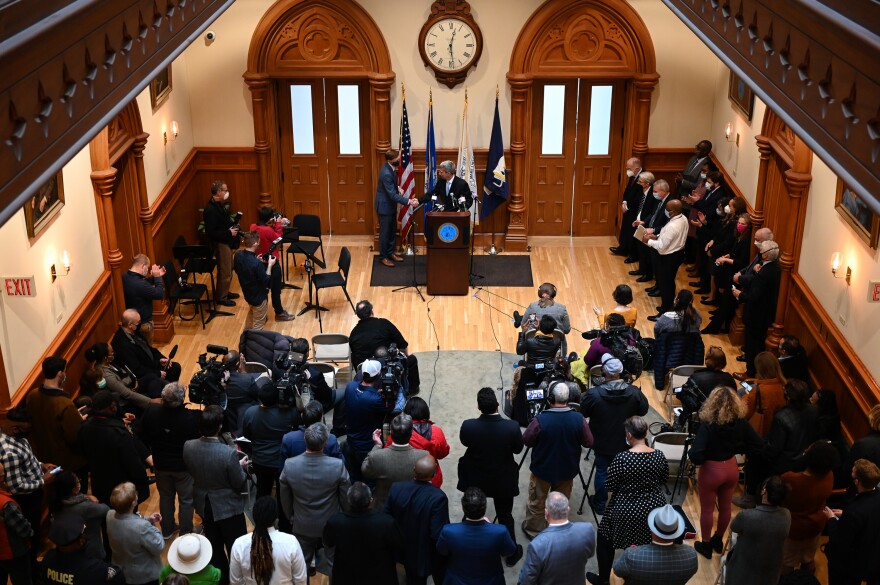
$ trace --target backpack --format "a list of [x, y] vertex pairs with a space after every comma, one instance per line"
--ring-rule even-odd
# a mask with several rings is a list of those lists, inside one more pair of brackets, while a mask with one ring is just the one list
[[632, 342], [636, 340], [637, 331], [632, 328], [626, 327], [624, 328], [613, 328], [602, 336], [602, 342], [611, 352], [616, 357], [621, 360], [624, 368], [624, 373], [635, 379], [640, 377], [644, 368], [644, 360], [637, 344], [633, 346]]

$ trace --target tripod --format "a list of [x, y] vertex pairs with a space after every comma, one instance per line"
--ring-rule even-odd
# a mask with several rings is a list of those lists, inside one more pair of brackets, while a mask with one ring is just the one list
[[479, 279], [485, 279], [486, 276], [475, 273], [473, 268], [474, 264], [474, 254], [476, 234], [475, 230], [476, 224], [472, 225], [470, 237], [471, 238], [470, 245], [469, 270], [469, 284], [472, 288], [476, 288], [476, 281]]
[[[299, 241], [298, 228], [294, 227], [284, 227], [282, 231], [282, 244], [286, 243], [297, 250], [301, 250], [295, 243]], [[281, 289], [297, 289], [301, 290], [302, 287], [288, 283], [287, 280], [287, 271], [284, 265], [286, 261], [286, 255], [282, 249], [281, 259], [282, 263], [281, 269], [282, 273], [282, 280]]]
[[688, 454], [690, 446], [695, 441], [695, 436], [691, 431], [689, 418], [688, 425], [688, 433], [684, 440], [684, 445], [676, 479], [670, 498], [670, 503], [673, 502], [679, 490], [681, 482], [686, 473], [688, 462]]
[[[424, 303], [425, 299], [417, 282], [416, 273], [416, 264], [415, 243], [415, 232], [411, 227], [408, 234], [409, 238], [409, 243], [410, 249], [413, 253], [410, 255], [412, 268], [412, 279], [410, 284], [393, 289], [392, 292], [396, 292], [405, 290], [411, 288], [415, 289], [416, 292]], [[413, 214], [424, 206], [420, 205], [413, 210]]]
[[[299, 252], [306, 256], [306, 260], [304, 263], [304, 268], [307, 274], [309, 294], [308, 301], [304, 302], [304, 306], [297, 314], [298, 317], [309, 311], [314, 309], [318, 317], [320, 311], [328, 311], [328, 309], [312, 302], [313, 281], [312, 277], [313, 267], [313, 263], [323, 269], [326, 269], [326, 264], [309, 253], [297, 247]], [[297, 246], [293, 242], [291, 246]]]

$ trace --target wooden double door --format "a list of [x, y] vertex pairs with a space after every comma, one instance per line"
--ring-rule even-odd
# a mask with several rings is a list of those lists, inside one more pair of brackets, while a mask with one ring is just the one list
[[623, 164], [622, 147], [625, 128], [624, 117], [626, 84], [620, 81], [608, 82], [575, 79], [562, 81], [540, 81], [533, 90], [530, 150], [535, 154], [530, 157], [529, 234], [543, 236], [602, 236], [617, 234], [617, 207], [621, 186]]
[[321, 218], [322, 232], [343, 235], [371, 235], [373, 231], [373, 208], [375, 189], [373, 161], [369, 151], [372, 141], [369, 108], [369, 84], [359, 80], [325, 79], [279, 82], [277, 100], [280, 138], [283, 208], [288, 217], [302, 213], [317, 215]]

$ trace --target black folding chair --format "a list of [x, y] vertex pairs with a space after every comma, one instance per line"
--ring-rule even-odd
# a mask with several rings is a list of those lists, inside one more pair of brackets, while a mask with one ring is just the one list
[[[319, 290], [327, 288], [341, 287], [354, 313], [355, 309], [347, 290], [347, 283], [351, 260], [351, 254], [347, 247], [343, 247], [340, 252], [337, 271], [319, 274], [315, 274], [312, 279], [312, 283], [315, 289], [315, 304], [320, 307], [319, 296]], [[319, 320], [319, 330], [323, 333], [320, 310], [316, 310], [316, 315]]]
[[[207, 295], [207, 285], [196, 283], [182, 282], [172, 260], [167, 260], [164, 265], [166, 271], [163, 277], [163, 280], [170, 303], [169, 311], [173, 314], [176, 304], [179, 318], [184, 321], [194, 320], [196, 311], [197, 311], [201, 319], [202, 325], [204, 330], [206, 323], [202, 307], [202, 297]], [[195, 304], [195, 309], [193, 315], [188, 318], [183, 316], [181, 308], [185, 304]]]
[[323, 247], [321, 224], [320, 217], [316, 215], [304, 214], [297, 214], [292, 219], [291, 226], [296, 229], [296, 240], [287, 248], [286, 256], [293, 256], [292, 261], [288, 262], [287, 266], [288, 270], [291, 262], [295, 265], [296, 261], [295, 258], [297, 253], [307, 252], [313, 256], [317, 256], [317, 251], [320, 250], [321, 261], [326, 264], [326, 260]]

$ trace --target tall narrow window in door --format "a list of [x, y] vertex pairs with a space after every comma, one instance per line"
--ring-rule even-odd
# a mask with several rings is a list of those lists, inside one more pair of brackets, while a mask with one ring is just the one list
[[563, 151], [563, 138], [565, 107], [565, 85], [545, 85], [544, 90], [543, 125], [542, 130], [542, 155], [561, 155]]
[[338, 85], [338, 115], [339, 155], [360, 155], [361, 147], [359, 110], [360, 106], [357, 85]]
[[290, 91], [294, 154], [315, 154], [315, 144], [312, 101], [312, 85], [290, 85]]
[[612, 86], [593, 86], [592, 90], [590, 110], [589, 135], [588, 140], [587, 155], [609, 155], [612, 97]]

